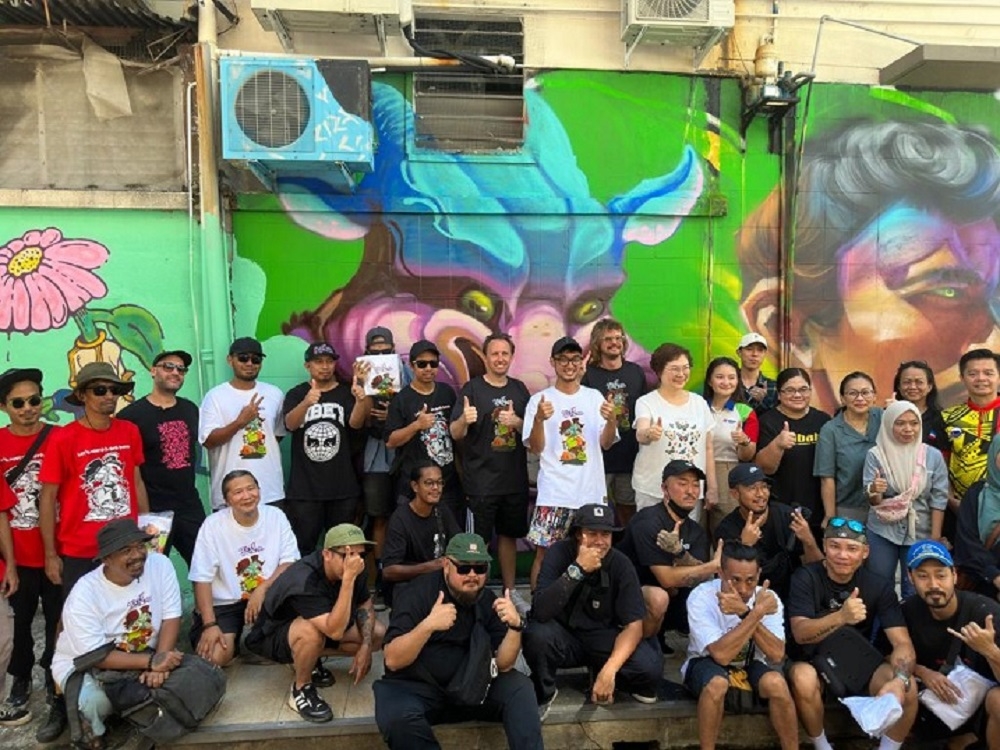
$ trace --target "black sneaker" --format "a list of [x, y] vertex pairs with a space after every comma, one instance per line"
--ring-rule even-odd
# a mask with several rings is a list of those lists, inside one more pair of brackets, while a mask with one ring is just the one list
[[315, 687], [326, 688], [333, 686], [336, 681], [335, 675], [323, 665], [322, 660], [318, 660], [311, 674], [311, 682]]
[[288, 702], [289, 707], [296, 711], [305, 720], [316, 723], [323, 723], [331, 721], [333, 717], [331, 708], [318, 694], [312, 683], [306, 683], [301, 689], [297, 689], [293, 681]]
[[28, 722], [32, 719], [32, 715], [30, 711], [22, 706], [0, 705], [0, 726], [5, 727], [13, 727], [22, 725]]
[[36, 740], [41, 743], [47, 743], [52, 742], [59, 738], [65, 730], [67, 725], [67, 717], [64, 697], [61, 694], [53, 697], [48, 715], [44, 724], [40, 727], [36, 733]]
[[6, 702], [8, 706], [16, 708], [23, 706], [28, 702], [32, 687], [32, 682], [30, 677], [15, 677], [12, 682], [10, 693]]

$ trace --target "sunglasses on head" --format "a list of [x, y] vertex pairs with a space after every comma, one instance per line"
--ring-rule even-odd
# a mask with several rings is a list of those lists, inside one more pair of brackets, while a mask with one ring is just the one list
[[479, 575], [483, 575], [489, 572], [489, 563], [485, 562], [471, 563], [465, 563], [453, 562], [457, 573], [460, 575], [468, 575], [470, 572]]
[[85, 390], [88, 390], [98, 397], [106, 396], [109, 392], [115, 396], [119, 397], [127, 394], [131, 392], [132, 388], [126, 385], [115, 384], [109, 386], [101, 385], [85, 388]]
[[856, 520], [839, 517], [834, 517], [828, 520], [828, 525], [833, 528], [840, 528], [846, 525], [849, 530], [858, 534], [866, 534], [866, 527], [860, 522]]
[[24, 398], [11, 398], [7, 403], [14, 409], [21, 409], [28, 405], [35, 407], [39, 406], [42, 400], [39, 395], [34, 395], [26, 399]]
[[435, 369], [439, 367], [439, 361], [435, 360], [417, 360], [413, 362], [413, 363], [416, 368], [420, 369], [424, 369], [430, 367]]
[[157, 364], [157, 366], [169, 372], [173, 372], [175, 371], [182, 374], [187, 372], [189, 369], [188, 367], [180, 364], [169, 362]]
[[261, 364], [263, 360], [263, 356], [258, 354], [253, 354], [243, 353], [236, 356], [237, 361], [244, 364], [249, 363], [257, 365]]

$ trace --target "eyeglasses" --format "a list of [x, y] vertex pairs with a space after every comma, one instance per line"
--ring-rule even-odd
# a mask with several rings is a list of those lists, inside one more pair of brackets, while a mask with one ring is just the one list
[[690, 373], [692, 368], [689, 364], [684, 366], [669, 366], [664, 368], [666, 372], [673, 374], [679, 374]]
[[414, 360], [413, 365], [418, 369], [423, 369], [430, 368], [435, 369], [439, 367], [439, 360]]
[[803, 396], [807, 395], [812, 391], [811, 386], [805, 386], [797, 388], [781, 388], [780, 393], [787, 396]]
[[577, 365], [583, 362], [583, 358], [578, 356], [576, 357], [555, 357], [554, 360], [556, 364], [561, 365]]
[[42, 401], [41, 396], [35, 395], [26, 399], [24, 398], [11, 398], [7, 403], [14, 409], [18, 410], [24, 408], [27, 404], [32, 407], [36, 407], [40, 405]]
[[460, 575], [467, 575], [471, 572], [477, 575], [484, 575], [488, 573], [489, 569], [489, 563], [485, 562], [473, 563], [460, 563], [452, 561], [457, 573]]
[[237, 361], [243, 364], [250, 363], [256, 365], [260, 365], [263, 360], [263, 356], [259, 354], [251, 354], [243, 353], [236, 356]]
[[170, 362], [164, 362], [156, 366], [168, 372], [177, 372], [181, 374], [185, 373], [190, 369], [186, 366]]
[[869, 399], [875, 395], [875, 391], [871, 389], [865, 389], [860, 391], [856, 390], [848, 391], [844, 396], [849, 400], [855, 400], [859, 398]]
[[121, 385], [117, 384], [109, 386], [99, 385], [83, 389], [88, 390], [98, 397], [105, 397], [109, 392], [115, 396], [119, 397], [131, 393], [132, 387], [128, 385]]
[[620, 343], [624, 340], [622, 335], [610, 335], [608, 336], [604, 336], [603, 339], [604, 342], [616, 343]]
[[866, 532], [866, 527], [860, 522], [854, 519], [849, 519], [841, 517], [834, 517], [828, 520], [828, 526], [835, 528], [840, 528], [846, 525], [849, 530], [855, 533], [864, 535]]
[[421, 480], [420, 483], [421, 485], [432, 488], [435, 487], [445, 487], [445, 480]]

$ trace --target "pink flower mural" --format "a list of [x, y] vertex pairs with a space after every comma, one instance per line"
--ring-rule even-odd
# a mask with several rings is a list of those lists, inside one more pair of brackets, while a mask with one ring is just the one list
[[64, 326], [71, 315], [79, 311], [91, 300], [103, 297], [108, 292], [104, 282], [92, 271], [105, 263], [109, 256], [108, 248], [94, 241], [85, 239], [65, 239], [59, 229], [32, 230], [0, 247], [0, 331], [40, 332]]

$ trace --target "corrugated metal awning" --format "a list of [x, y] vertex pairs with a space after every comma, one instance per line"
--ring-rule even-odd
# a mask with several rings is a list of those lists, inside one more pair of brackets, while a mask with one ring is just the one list
[[29, 26], [34, 27], [51, 25], [62, 26], [145, 29], [183, 29], [191, 26], [196, 21], [196, 0], [0, 0], [0, 25]]

